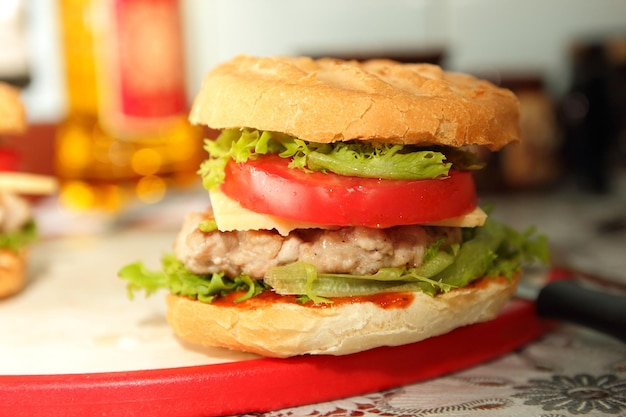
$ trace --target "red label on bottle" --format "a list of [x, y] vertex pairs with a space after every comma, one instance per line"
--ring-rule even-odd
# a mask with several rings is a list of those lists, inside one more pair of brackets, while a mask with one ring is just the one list
[[[100, 84], [101, 88], [114, 88], [115, 91], [105, 92], [111, 99], [103, 116], [117, 124], [129, 125], [137, 124], [145, 126], [151, 122], [183, 114], [186, 110], [186, 99], [184, 79], [184, 63], [181, 20], [179, 0], [114, 0], [109, 16], [111, 20], [107, 26], [113, 33], [104, 33], [103, 41], [110, 44], [111, 48], [103, 58], [108, 69], [108, 76], [111, 82]], [[110, 35], [109, 42], [105, 39]]]

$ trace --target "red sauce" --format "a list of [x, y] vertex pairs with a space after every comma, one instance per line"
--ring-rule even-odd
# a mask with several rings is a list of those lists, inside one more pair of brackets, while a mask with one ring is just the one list
[[472, 282], [463, 288], [470, 288], [479, 289], [487, 287], [491, 282], [496, 281], [503, 283], [509, 281], [513, 280], [515, 283], [518, 279], [520, 274], [516, 274], [511, 278], [509, 279], [503, 276], [493, 277], [488, 277], [476, 280]]
[[[222, 307], [231, 307], [243, 309], [254, 309], [259, 308], [269, 303], [291, 303], [310, 308], [329, 308], [342, 305], [364, 303], [368, 302], [376, 304], [381, 308], [386, 309], [401, 308], [407, 308], [414, 300], [414, 293], [409, 293], [405, 292], [401, 293], [397, 292], [381, 293], [365, 296], [342, 297], [332, 298], [333, 302], [328, 304], [324, 303], [316, 304], [311, 301], [303, 303], [297, 301], [298, 296], [292, 295], [280, 295], [270, 290], [266, 290], [257, 296], [242, 302], [236, 303], [236, 299], [245, 295], [245, 292], [234, 292], [222, 297], [216, 298], [211, 304]], [[480, 289], [485, 287], [493, 280], [505, 281], [507, 279], [503, 277], [487, 278], [479, 279], [469, 284], [466, 288]], [[520, 277], [517, 273], [512, 279], [515, 281]]]
[[330, 308], [341, 305], [364, 303], [368, 302], [376, 304], [381, 308], [385, 309], [400, 308], [406, 308], [411, 304], [414, 298], [414, 294], [410, 293], [380, 293], [372, 295], [364, 296], [342, 297], [332, 298], [332, 303], [328, 304], [324, 303], [316, 304], [311, 301], [303, 303], [297, 301], [298, 296], [292, 295], [279, 295], [271, 291], [265, 291], [257, 296], [242, 302], [235, 303], [235, 300], [245, 294], [245, 292], [234, 292], [222, 297], [216, 298], [212, 304], [217, 306], [226, 307], [232, 307], [244, 309], [255, 309], [269, 303], [294, 303], [305, 307], [314, 308]]

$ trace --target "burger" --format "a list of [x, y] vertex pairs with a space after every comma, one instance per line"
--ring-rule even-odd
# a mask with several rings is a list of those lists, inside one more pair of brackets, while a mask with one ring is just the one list
[[167, 290], [167, 319], [176, 334], [188, 342], [249, 352], [271, 357], [285, 357], [309, 354], [343, 355], [378, 347], [413, 343], [476, 322], [493, 319], [515, 291], [522, 262], [547, 258], [545, 239], [530, 230], [520, 233], [494, 220], [479, 205], [472, 173], [483, 165], [475, 150], [485, 148], [493, 152], [518, 139], [519, 106], [514, 93], [468, 75], [446, 72], [431, 64], [403, 64], [389, 60], [349, 61], [303, 57], [259, 57], [239, 55], [208, 72], [190, 111], [190, 121], [220, 132], [205, 144], [209, 156], [198, 169], [211, 203], [205, 211], [188, 214], [173, 244], [173, 252], [162, 257], [162, 271], [149, 270], [141, 261], [124, 266], [118, 274], [127, 281], [130, 297], [138, 290]]
[[[0, 143], [0, 299], [16, 294], [25, 286], [26, 278], [26, 266], [28, 249], [30, 245], [36, 238], [36, 226], [31, 209], [30, 201], [22, 196], [26, 194], [47, 194], [53, 192], [56, 188], [56, 181], [52, 178], [44, 176], [16, 172], [18, 167], [18, 154], [4, 143]], [[19, 91], [10, 85], [0, 83], [0, 134], [4, 137], [22, 135], [26, 130], [26, 124], [25, 111], [20, 99]]]

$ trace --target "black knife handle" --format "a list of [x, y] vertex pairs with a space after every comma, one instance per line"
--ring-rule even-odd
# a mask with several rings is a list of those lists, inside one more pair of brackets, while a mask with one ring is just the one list
[[615, 337], [626, 343], [626, 297], [615, 294], [595, 290], [584, 287], [572, 280], [563, 279], [549, 283], [540, 291], [536, 301], [537, 314], [542, 317], [559, 320], [582, 325]]

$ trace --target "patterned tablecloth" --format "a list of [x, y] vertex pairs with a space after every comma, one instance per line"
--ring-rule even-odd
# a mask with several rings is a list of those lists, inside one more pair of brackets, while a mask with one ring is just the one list
[[539, 417], [594, 416], [609, 415], [626, 416], [626, 345], [604, 336], [572, 326], [564, 326], [545, 337], [497, 360], [437, 379], [396, 388], [387, 391], [349, 398], [342, 400], [287, 409], [261, 414], [247, 414], [251, 416], [417, 416], [535, 416]]

